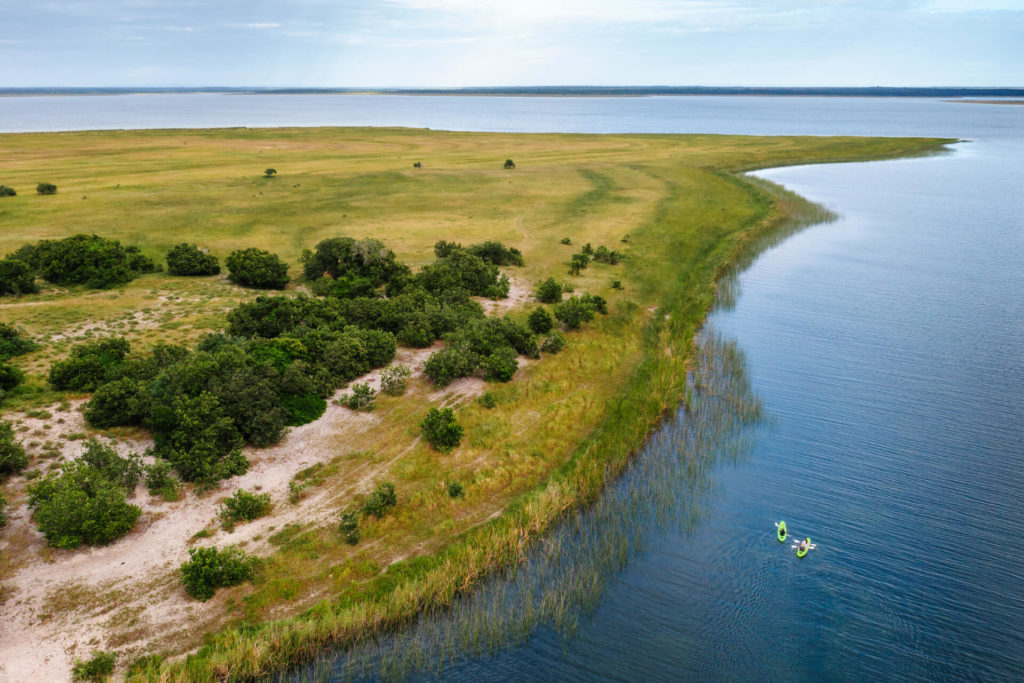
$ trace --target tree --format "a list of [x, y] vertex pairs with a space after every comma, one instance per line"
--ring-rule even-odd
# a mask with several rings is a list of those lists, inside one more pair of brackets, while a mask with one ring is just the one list
[[578, 329], [585, 322], [592, 320], [596, 312], [596, 308], [593, 303], [576, 296], [573, 296], [554, 306], [554, 316], [565, 325], [566, 329]]
[[36, 188], [37, 193], [41, 195], [49, 195], [56, 194], [57, 190], [56, 185], [50, 183], [44, 182], [39, 182]]
[[38, 349], [39, 345], [24, 337], [22, 331], [12, 325], [0, 322], [0, 361], [24, 354]]
[[38, 292], [38, 288], [35, 284], [35, 276], [33, 268], [25, 261], [8, 256], [0, 261], [0, 295], [9, 294], [19, 295]]
[[215, 275], [220, 273], [220, 267], [218, 259], [214, 256], [200, 250], [196, 245], [188, 243], [181, 243], [172, 248], [167, 254], [166, 259], [168, 266], [168, 271], [171, 275], [186, 276], [198, 276]]
[[264, 172], [266, 177], [271, 177], [277, 174], [277, 173], [276, 169], [272, 168], [267, 168]]
[[124, 247], [119, 241], [107, 239], [96, 235], [80, 234], [58, 240], [43, 240], [28, 248], [23, 247], [16, 252], [17, 259], [25, 260], [45, 280], [62, 286], [81, 285], [92, 288], [104, 288], [129, 282], [142, 273], [156, 271], [155, 263], [139, 251], [137, 247]]
[[[204, 392], [195, 397], [181, 395], [174, 398], [174, 406], [168, 420], [171, 429], [154, 431], [158, 452], [169, 460], [184, 480], [208, 484], [247, 471], [248, 464], [240, 450], [243, 444], [242, 438], [234, 423], [224, 410], [219, 400], [209, 392]], [[167, 428], [162, 423], [159, 427]]]
[[129, 532], [135, 525], [141, 513], [141, 509], [126, 502], [126, 491], [124, 487], [109, 479], [101, 469], [80, 460], [75, 462], [60, 475], [51, 474], [29, 486], [29, 505], [34, 508], [37, 525], [52, 547], [73, 549], [83, 544], [95, 546], [107, 544]]
[[504, 168], [507, 169], [513, 169], [516, 167], [514, 161], [511, 159], [506, 159], [504, 163]]
[[532, 310], [528, 318], [528, 324], [531, 330], [537, 334], [544, 334], [550, 331], [553, 327], [554, 321], [551, 315], [542, 305]]
[[86, 407], [85, 418], [91, 426], [102, 429], [117, 426], [139, 425], [149, 414], [148, 396], [144, 386], [133, 378], [126, 377], [99, 386]]
[[463, 428], [458, 422], [451, 407], [440, 410], [432, 407], [421, 423], [422, 432], [427, 441], [438, 450], [444, 453], [448, 453], [460, 444], [463, 433]]
[[4, 363], [0, 363], [0, 397], [2, 397], [3, 393], [11, 390], [24, 381], [24, 374], [18, 367]]
[[539, 286], [535, 295], [538, 300], [543, 303], [556, 303], [561, 301], [563, 290], [562, 286], [557, 282], [553, 278], [549, 277]]
[[394, 485], [389, 482], [381, 482], [367, 498], [362, 506], [362, 511], [364, 515], [371, 515], [379, 519], [386, 513], [387, 509], [396, 505], [397, 501]]
[[49, 370], [49, 381], [56, 389], [88, 392], [94, 391], [101, 385], [114, 378], [130, 349], [129, 343], [123, 337], [111, 337], [91, 342], [87, 342], [73, 347], [69, 358], [54, 363]]
[[5, 185], [0, 185], [0, 197], [11, 197], [16, 196], [16, 191], [12, 188]]
[[489, 381], [507, 382], [511, 380], [515, 373], [518, 367], [518, 353], [511, 347], [505, 346], [497, 349], [485, 360], [485, 379]]
[[217, 588], [238, 585], [253, 577], [258, 559], [247, 555], [236, 546], [228, 546], [220, 551], [216, 547], [200, 548], [193, 548], [189, 550], [190, 559], [181, 565], [180, 570], [187, 594], [199, 600], [205, 601], [213, 597]]
[[234, 251], [228, 256], [226, 263], [229, 273], [229, 280], [237, 284], [263, 289], [283, 289], [289, 280], [287, 266], [277, 255], [267, 251], [255, 248]]
[[27, 467], [29, 460], [21, 443], [15, 442], [15, 435], [11, 424], [6, 421], [0, 421], [0, 482], [13, 474], [19, 473]]
[[306, 254], [303, 263], [305, 277], [312, 282], [328, 276], [336, 280], [347, 279], [353, 282], [357, 279], [367, 279], [372, 288], [379, 287], [396, 277], [409, 274], [409, 268], [397, 260], [393, 251], [387, 248], [380, 240], [369, 238], [358, 240], [344, 236], [324, 240], [317, 244], [313, 252]]

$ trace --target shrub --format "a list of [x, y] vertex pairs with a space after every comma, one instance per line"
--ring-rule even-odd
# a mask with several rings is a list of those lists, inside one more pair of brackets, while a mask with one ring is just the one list
[[375, 403], [376, 393], [367, 383], [357, 383], [352, 386], [352, 393], [348, 395], [343, 395], [341, 400], [349, 409], [369, 412], [375, 408]]
[[497, 400], [495, 396], [492, 392], [485, 392], [479, 397], [478, 401], [484, 408], [489, 409], [493, 409], [497, 404]]
[[72, 348], [69, 359], [53, 363], [49, 372], [49, 381], [57, 390], [94, 391], [101, 385], [114, 378], [130, 349], [129, 343], [123, 337], [111, 337], [78, 345]]
[[464, 489], [461, 483], [456, 481], [452, 482], [449, 482], [447, 486], [447, 492], [450, 498], [458, 498], [463, 497], [464, 493]]
[[620, 280], [614, 280], [611, 284], [612, 288], [616, 290], [621, 290], [624, 288], [623, 287]]
[[240, 451], [243, 444], [242, 437], [220, 402], [214, 395], [205, 391], [195, 398], [185, 395], [175, 397], [173, 407], [157, 418], [159, 429], [154, 431], [158, 454], [168, 459], [184, 480], [207, 484], [247, 471], [248, 463]]
[[173, 475], [171, 465], [166, 460], [158, 459], [153, 464], [144, 468], [144, 482], [150, 494], [154, 496], [160, 496], [167, 500], [177, 500], [179, 488], [177, 479]]
[[462, 290], [473, 295], [500, 298], [507, 296], [509, 285], [508, 279], [501, 276], [498, 267], [463, 249], [455, 248], [445, 256], [426, 266], [416, 276], [414, 281], [427, 291], [437, 294], [448, 291]]
[[394, 252], [387, 248], [382, 241], [371, 238], [366, 238], [358, 241], [349, 237], [338, 237], [324, 240], [317, 244], [314, 251], [304, 255], [303, 265], [305, 277], [312, 282], [327, 276], [336, 280], [343, 278], [355, 279], [362, 278], [367, 279], [374, 289], [395, 278], [409, 273], [408, 267], [396, 260]]
[[24, 373], [17, 367], [4, 363], [0, 363], [0, 397], [3, 392], [9, 391], [24, 381]]
[[563, 237], [560, 241], [561, 244], [566, 245], [570, 245], [572, 242], [570, 238], [568, 237]]
[[27, 466], [30, 461], [22, 445], [16, 442], [12, 425], [6, 421], [0, 421], [0, 483], [10, 475], [21, 473]]
[[450, 407], [440, 410], [432, 407], [420, 425], [424, 436], [428, 442], [438, 450], [444, 453], [448, 453], [460, 444], [463, 433], [463, 429], [456, 419], [454, 412]]
[[287, 265], [275, 254], [268, 251], [255, 248], [234, 251], [228, 256], [226, 263], [229, 273], [229, 280], [237, 284], [262, 289], [283, 289], [289, 281]]
[[593, 260], [597, 262], [601, 262], [616, 266], [621, 260], [622, 256], [619, 252], [610, 250], [604, 246], [599, 246], [593, 253]]
[[532, 310], [528, 318], [528, 324], [531, 330], [537, 334], [544, 334], [550, 331], [553, 327], [554, 321], [550, 313], [542, 306]]
[[347, 511], [342, 513], [339, 528], [347, 544], [354, 545], [360, 541], [360, 532], [358, 527], [359, 523], [359, 518], [358, 514], [352, 511]]
[[539, 286], [535, 295], [538, 300], [543, 303], [556, 303], [561, 301], [563, 289], [561, 285], [552, 278], [549, 277]]
[[504, 169], [513, 169], [515, 168], [515, 164], [513, 160], [511, 159], [506, 159], [504, 163]]
[[277, 173], [276, 169], [272, 168], [267, 168], [264, 172], [266, 177], [271, 177], [277, 174]]
[[104, 478], [123, 488], [130, 494], [134, 490], [142, 473], [141, 459], [137, 454], [131, 454], [125, 458], [120, 456], [109, 446], [104, 445], [95, 438], [91, 438], [86, 442], [84, 451], [80, 459], [82, 463], [102, 474]]
[[585, 322], [592, 320], [596, 311], [596, 307], [592, 300], [587, 300], [577, 296], [573, 296], [554, 306], [554, 317], [563, 323], [567, 329], [578, 329]]
[[559, 330], [554, 330], [542, 343], [540, 349], [543, 353], [557, 354], [564, 348], [565, 342], [565, 335]]
[[29, 485], [29, 505], [34, 508], [37, 525], [52, 547], [73, 549], [83, 544], [95, 546], [106, 544], [128, 533], [135, 525], [141, 513], [141, 509], [125, 502], [126, 492], [124, 487], [107, 478], [103, 471], [81, 460], [75, 462], [60, 475], [51, 474]]
[[237, 585], [252, 578], [258, 559], [247, 555], [235, 546], [229, 546], [220, 551], [215, 547], [189, 549], [190, 559], [181, 565], [180, 569], [187, 594], [204, 602], [214, 595], [217, 588]]
[[397, 498], [393, 484], [389, 482], [381, 482], [367, 498], [362, 505], [362, 511], [364, 515], [371, 515], [379, 519], [387, 512], [388, 508], [395, 506], [397, 503]]
[[300, 426], [314, 421], [320, 418], [326, 410], [327, 404], [325, 400], [315, 393], [309, 392], [296, 395], [285, 395], [281, 397], [282, 406], [288, 411], [289, 417], [287, 424], [291, 426]]
[[135, 247], [123, 247], [120, 242], [93, 235], [80, 234], [58, 240], [43, 240], [28, 249], [19, 250], [18, 255], [24, 254], [24, 259], [43, 279], [62, 286], [81, 285], [92, 288], [106, 288], [131, 281], [140, 274], [156, 270], [155, 264]]
[[590, 259], [588, 255], [584, 253], [572, 254], [570, 265], [570, 273], [577, 276], [581, 271], [587, 267]]
[[238, 489], [232, 496], [224, 500], [220, 516], [225, 527], [230, 528], [237, 522], [253, 520], [268, 514], [271, 508], [270, 497], [269, 493], [255, 494], [244, 489]]
[[89, 660], [75, 660], [72, 671], [73, 681], [84, 681], [97, 682], [107, 680], [113, 673], [117, 656], [115, 652], [94, 651]]
[[381, 374], [381, 392], [391, 395], [398, 396], [405, 394], [408, 380], [411, 376], [411, 371], [408, 367], [401, 365], [393, 365], [383, 370]]
[[523, 266], [524, 262], [520, 250], [516, 248], [506, 248], [501, 242], [495, 241], [487, 241], [483, 243], [472, 245], [466, 250], [472, 254], [477, 256], [488, 263], [499, 266]]
[[214, 256], [200, 250], [195, 244], [182, 243], [173, 247], [167, 254], [166, 258], [169, 274], [180, 276], [198, 276], [215, 275], [220, 273], [220, 267], [218, 259]]
[[148, 396], [143, 385], [130, 377], [100, 385], [86, 407], [85, 418], [90, 425], [97, 428], [106, 428], [140, 424], [148, 414]]
[[35, 284], [35, 276], [33, 268], [27, 262], [9, 256], [0, 261], [0, 295], [9, 294], [19, 295], [38, 292], [38, 288]]
[[22, 332], [13, 326], [5, 323], [0, 322], [0, 360], [5, 360], [9, 358], [24, 354], [39, 348], [38, 344], [22, 336]]
[[511, 380], [515, 373], [518, 367], [518, 355], [514, 348], [505, 346], [497, 349], [489, 356], [485, 362], [485, 379], [489, 381], [507, 382]]
[[41, 182], [37, 184], [36, 190], [38, 194], [43, 195], [49, 195], [56, 194], [58, 188], [54, 184], [45, 182]]
[[4, 185], [0, 185], [0, 197], [11, 197], [16, 196], [16, 191], [12, 188], [8, 186]]
[[456, 379], [472, 375], [476, 370], [479, 364], [479, 356], [471, 351], [466, 343], [462, 343], [444, 348], [432, 354], [424, 364], [424, 373], [439, 387], [445, 387]]

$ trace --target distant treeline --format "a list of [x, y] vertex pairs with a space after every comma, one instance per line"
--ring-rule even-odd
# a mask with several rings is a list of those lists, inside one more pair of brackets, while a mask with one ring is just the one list
[[949, 86], [941, 87], [734, 87], [708, 86], [500, 86], [496, 87], [472, 87], [453, 89], [431, 88], [386, 89], [374, 88], [290, 88], [286, 87], [266, 88], [198, 87], [184, 88], [162, 87], [125, 87], [119, 88], [77, 87], [0, 88], [0, 96], [65, 95], [85, 95], [217, 93], [252, 94], [335, 94], [358, 93], [414, 95], [562, 96], [748, 95], [774, 96], [916, 97], [937, 98], [960, 97], [1024, 97], [1024, 87], [992, 87], [978, 88]]

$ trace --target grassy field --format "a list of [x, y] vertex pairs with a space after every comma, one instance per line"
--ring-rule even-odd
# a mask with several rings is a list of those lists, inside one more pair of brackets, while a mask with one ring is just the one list
[[[396, 485], [400, 501], [395, 513], [367, 526], [360, 546], [347, 546], [336, 531], [336, 518], [317, 517], [277, 529], [249, 548], [266, 557], [256, 582], [220, 592], [180, 628], [147, 637], [137, 623], [126, 629], [115, 607], [99, 646], [123, 651], [122, 661], [143, 654], [176, 654], [206, 643], [195, 657], [151, 666], [149, 677], [184, 680], [255, 676], [307, 658], [321, 648], [403, 623], [425, 608], [442, 606], [487, 574], [521, 559], [533, 539], [567, 511], [592, 499], [627, 463], [655, 422], [682, 399], [691, 340], [714, 298], [716, 278], [801, 206], [798, 200], [736, 172], [777, 165], [890, 158], [936, 150], [947, 140], [793, 137], [472, 134], [398, 129], [199, 130], [0, 135], [0, 183], [16, 188], [19, 196], [0, 200], [0, 255], [31, 241], [89, 231], [136, 245], [158, 260], [177, 242], [192, 241], [223, 258], [233, 249], [254, 246], [275, 251], [299, 273], [298, 254], [325, 237], [379, 237], [413, 267], [433, 260], [432, 244], [441, 239], [470, 243], [494, 238], [522, 250], [526, 266], [508, 269], [518, 284], [531, 288], [549, 275], [608, 298], [611, 314], [570, 335], [567, 350], [521, 369], [511, 384], [490, 386], [499, 402], [489, 411], [465, 395], [436, 396], [422, 378], [407, 397], [381, 399], [372, 428], [339, 436], [323, 467], [317, 488], [321, 507], [336, 514], [365, 491], [351, 484], [371, 464]], [[255, 294], [218, 278], [177, 278], [155, 273], [108, 292], [46, 288], [36, 295], [0, 300], [0, 319], [22, 327], [45, 346], [17, 362], [30, 374], [30, 389], [5, 406], [9, 417], [61, 398], [45, 389], [41, 374], [77, 339], [112, 333], [125, 334], [137, 348], [159, 341], [187, 341], [225, 326], [224, 311]], [[419, 442], [416, 425], [432, 401], [456, 405], [467, 437], [456, 452], [443, 457]], [[594, 264], [579, 276], [568, 275], [568, 258], [585, 242], [625, 251], [627, 259], [618, 266]], [[443, 487], [453, 479], [465, 484], [466, 497], [450, 500]], [[37, 196], [33, 187], [42, 180], [59, 186], [56, 196]], [[169, 599], [187, 601], [176, 582], [164, 580]], [[9, 501], [20, 501], [16, 479], [3, 489]], [[18, 566], [0, 561], [0, 579]], [[501, 168], [506, 157], [516, 160], [514, 171]], [[144, 578], [158, 584], [174, 572]], [[278, 169], [276, 178], [262, 176], [266, 167]]]

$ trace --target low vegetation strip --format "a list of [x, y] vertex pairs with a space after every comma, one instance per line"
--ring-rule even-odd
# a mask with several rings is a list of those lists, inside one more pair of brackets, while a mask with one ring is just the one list
[[[201, 244], [220, 259], [240, 248], [267, 248], [290, 264], [311, 263], [313, 246], [342, 235], [355, 241], [380, 238], [429, 285], [443, 291], [454, 280], [434, 263], [453, 258], [448, 243], [509, 245], [494, 258], [523, 260], [514, 275], [532, 292], [550, 277], [559, 290], [550, 315], [533, 314], [536, 304], [511, 316], [516, 328], [566, 346], [559, 356], [533, 361], [509, 383], [494, 386], [479, 402], [468, 400], [457, 376], [444, 394], [416, 378], [403, 396], [380, 394], [368, 429], [322, 459], [324, 475], [311, 490], [270, 492], [303, 506], [314, 500], [332, 514], [303, 525], [274, 521], [293, 507], [276, 497], [269, 515], [241, 525], [238, 533], [267, 539], [245, 549], [262, 557], [250, 583], [224, 588], [195, 609], [191, 629], [166, 638], [107, 634], [99, 646], [138, 658], [129, 677], [146, 680], [209, 680], [256, 677], [306, 659], [324, 647], [357, 641], [373, 630], [398, 627], [425, 609], [440, 608], [484, 577], [521, 559], [534, 539], [570, 510], [591, 500], [625, 467], [655, 422], [683, 398], [691, 338], [712, 302], [715, 279], [783, 215], [778, 197], [727, 170], [800, 162], [879, 158], [936, 149], [943, 141], [836, 138], [736, 138], [716, 136], [526, 136], [374, 130], [284, 130], [272, 131], [209, 131], [82, 134], [61, 140], [66, 158], [121, 150], [129, 140], [166, 148], [175, 163], [129, 180], [93, 175], [90, 197], [106, 188], [110, 199], [96, 210], [111, 226], [103, 234], [157, 257], [178, 243]], [[157, 327], [163, 343], [192, 343], [235, 324], [257, 328], [292, 316], [262, 315], [276, 307], [305, 309], [312, 302], [337, 301], [350, 315], [368, 285], [358, 277], [336, 276], [311, 288], [316, 297], [257, 298], [229, 285], [156, 273], [140, 276], [104, 299], [77, 289], [24, 295], [0, 311], [34, 339], [49, 340], [78, 321], [81, 301], [104, 301], [93, 314], [146, 304], [164, 292], [217, 291], [221, 308], [259, 313], [225, 321], [223, 314], [200, 318], [183, 306], [180, 326]], [[17, 152], [5, 173], [53, 177], [63, 191], [52, 198], [12, 196], [0, 209], [40, 232], [31, 238], [61, 239], [60, 229], [92, 229], [68, 197], [83, 180]], [[470, 372], [504, 378], [510, 359], [489, 341], [504, 323], [470, 323], [466, 348], [489, 360]], [[419, 437], [429, 407], [452, 408], [462, 435], [446, 455]], [[26, 390], [10, 399], [29, 403], [45, 369], [71, 349], [65, 342], [14, 359], [26, 373]], [[589, 204], [566, 225], [567, 208], [597, 176], [609, 177], [615, 200]], [[277, 176], [245, 181], [255, 147], [271, 152]], [[165, 224], [196, 210], [221, 223], [198, 234]], [[115, 206], [147, 207], [151, 200], [158, 211], [135, 210], [133, 221], [152, 221], [144, 235], [111, 214]], [[46, 136], [3, 136], [5, 149], [52, 143]], [[141, 330], [126, 336], [132, 345], [153, 351], [156, 339]], [[502, 170], [493, 149], [515, 150], [516, 170]], [[217, 187], [218, 177], [252, 190], [251, 196]], [[358, 513], [370, 499], [385, 503], [386, 514]], [[550, 329], [556, 319], [565, 327], [592, 320], [564, 337]], [[245, 344], [262, 344], [281, 336], [249, 332]], [[163, 658], [195, 647], [203, 630], [205, 644], [189, 658]], [[168, 485], [167, 471], [153, 471], [153, 491]], [[457, 247], [455, 259], [466, 265], [480, 255]], [[366, 493], [386, 480], [393, 487], [375, 498]], [[179, 582], [165, 604], [186, 599]], [[0, 241], [9, 253], [21, 245], [5, 234]], [[376, 473], [363, 481], [356, 473], [365, 462]], [[430, 161], [414, 171], [401, 156]], [[341, 242], [336, 252], [342, 260], [355, 243]], [[501, 332], [506, 344], [515, 351], [517, 335]], [[218, 203], [242, 203], [226, 214]], [[69, 213], [65, 221], [50, 220], [60, 209]], [[259, 228], [238, 218], [259, 216]], [[185, 560], [185, 547], [168, 551]]]

